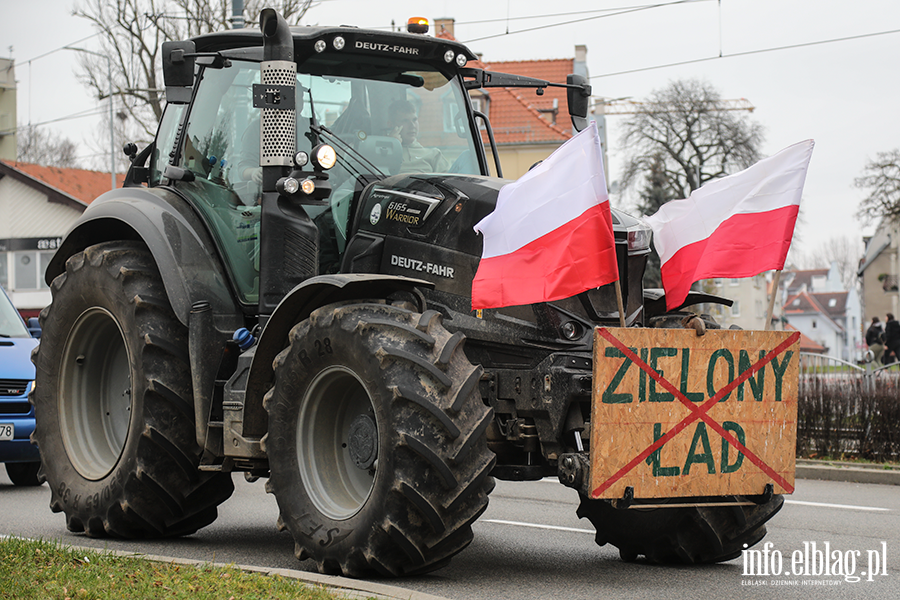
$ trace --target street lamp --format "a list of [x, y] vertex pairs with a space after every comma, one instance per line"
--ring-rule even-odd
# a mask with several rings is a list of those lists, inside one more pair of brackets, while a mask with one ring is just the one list
[[93, 51], [81, 48], [69, 46], [65, 46], [64, 49], [72, 50], [89, 54], [103, 58], [107, 61], [109, 90], [110, 152], [111, 189], [116, 189], [115, 151], [114, 128], [113, 80], [111, 74], [111, 61], [110, 56]]

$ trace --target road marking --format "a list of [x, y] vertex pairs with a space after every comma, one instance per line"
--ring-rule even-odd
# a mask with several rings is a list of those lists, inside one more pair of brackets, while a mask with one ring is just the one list
[[[525, 527], [539, 529], [592, 534], [597, 533], [592, 529], [584, 529], [522, 522], [494, 519], [482, 519], [481, 522]], [[791, 500], [785, 500], [785, 504], [791, 504], [808, 506], [826, 508], [833, 508], [855, 510], [889, 512], [892, 510], [887, 508], [839, 504], [825, 503]]]
[[892, 509], [877, 507], [850, 505], [812, 502], [793, 500], [785, 500], [785, 504], [792, 504], [810, 506], [816, 507], [833, 508], [869, 511], [889, 511]]
[[480, 522], [509, 525], [541, 529], [561, 531], [583, 533], [596, 534], [595, 530], [546, 525], [512, 521], [491, 519], [484, 519]]

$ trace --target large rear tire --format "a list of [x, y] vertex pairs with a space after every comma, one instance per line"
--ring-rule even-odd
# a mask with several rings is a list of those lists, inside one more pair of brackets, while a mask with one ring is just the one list
[[209, 524], [218, 516], [216, 507], [234, 491], [230, 475], [199, 471], [186, 329], [173, 313], [155, 263], [145, 246], [136, 242], [106, 242], [88, 248], [68, 259], [65, 272], [52, 282], [53, 303], [41, 312], [42, 339], [33, 357], [36, 367], [36, 383], [32, 398], [37, 419], [34, 437], [42, 453], [42, 473], [51, 487], [51, 510], [66, 513], [68, 530], [93, 536], [144, 537], [187, 535]]
[[630, 562], [642, 554], [649, 562], [664, 564], [693, 564], [723, 562], [741, 556], [741, 551], [759, 542], [766, 534], [765, 524], [783, 506], [783, 496], [775, 494], [769, 502], [760, 505], [724, 507], [694, 507], [643, 509], [637, 508], [617, 509], [607, 500], [593, 500], [582, 496], [577, 516], [590, 520], [597, 532], [595, 540], [600, 546], [609, 543], [617, 547], [623, 560]]
[[298, 560], [315, 559], [319, 572], [357, 577], [376, 572], [390, 577], [438, 569], [472, 541], [471, 525], [486, 508], [494, 479], [489, 475], [496, 459], [487, 447], [485, 434], [492, 412], [482, 401], [477, 387], [482, 370], [469, 363], [462, 350], [463, 336], [448, 333], [435, 310], [421, 314], [380, 303], [349, 303], [321, 308], [291, 330], [288, 347], [275, 359], [275, 384], [265, 400], [269, 418], [265, 445], [272, 472], [266, 489], [275, 495], [280, 509], [279, 525], [293, 534]]

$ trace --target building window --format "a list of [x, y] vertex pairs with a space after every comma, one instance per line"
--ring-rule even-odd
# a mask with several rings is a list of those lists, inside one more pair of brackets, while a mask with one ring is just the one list
[[7, 262], [9, 253], [7, 252], [0, 252], [0, 285], [4, 288], [9, 288], [8, 281], [8, 266]]
[[830, 307], [835, 307], [837, 303], [837, 301], [835, 298], [831, 298], [830, 300], [829, 298], [828, 305]]
[[11, 274], [7, 272], [6, 252], [0, 260], [0, 282], [6, 288], [18, 291], [45, 289], [49, 288], [44, 279], [44, 274], [54, 252], [26, 251], [9, 252], [12, 258], [13, 266]]
[[737, 301], [736, 299], [731, 307], [731, 315], [734, 317], [739, 317], [740, 315], [740, 304], [738, 300]]
[[812, 323], [812, 328], [816, 328], [817, 327], [817, 323], [816, 320], [813, 320]]
[[740, 285], [740, 281], [742, 281], [738, 278], [731, 278], [730, 281], [730, 285], [732, 286], [736, 286]]
[[14, 255], [14, 285], [15, 289], [36, 289], [38, 280], [37, 266], [34, 252], [16, 252]]

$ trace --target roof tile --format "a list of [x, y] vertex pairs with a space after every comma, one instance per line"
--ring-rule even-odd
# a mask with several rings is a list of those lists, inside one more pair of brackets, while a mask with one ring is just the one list
[[[110, 172], [104, 172], [44, 166], [19, 162], [7, 162], [8, 165], [47, 185], [56, 189], [86, 204], [90, 204], [96, 197], [111, 189]], [[124, 175], [120, 174], [116, 176], [117, 187], [121, 187], [124, 181]]]

